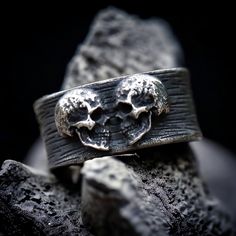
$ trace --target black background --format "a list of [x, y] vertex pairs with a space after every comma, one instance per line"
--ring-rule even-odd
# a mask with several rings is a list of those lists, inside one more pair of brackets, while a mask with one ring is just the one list
[[[9, 159], [22, 160], [31, 146], [39, 135], [38, 126], [33, 112], [32, 105], [35, 100], [43, 95], [58, 91], [62, 82], [66, 66], [73, 55], [78, 45], [83, 42], [93, 18], [97, 12], [111, 4], [102, 2], [96, 5], [91, 3], [91, 8], [72, 6], [58, 11], [57, 8], [37, 7], [29, 10], [28, 8], [20, 9], [8, 7], [2, 20], [1, 35], [2, 42], [1, 59], [3, 59], [1, 72], [0, 125], [0, 160]], [[235, 34], [234, 17], [226, 12], [216, 13], [212, 10], [203, 15], [199, 12], [195, 15], [188, 11], [191, 14], [180, 13], [176, 10], [174, 15], [162, 8], [148, 5], [112, 3], [112, 5], [134, 14], [138, 15], [142, 18], [160, 17], [169, 22], [185, 53], [186, 65], [191, 70], [194, 96], [199, 120], [204, 136], [220, 143], [236, 154], [235, 136], [236, 132], [235, 117], [235, 76], [234, 72], [235, 66], [235, 42], [232, 36]]]

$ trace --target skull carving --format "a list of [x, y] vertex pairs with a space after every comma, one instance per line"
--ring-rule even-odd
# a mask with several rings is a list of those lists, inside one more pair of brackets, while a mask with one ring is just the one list
[[117, 99], [116, 103], [117, 111], [117, 116], [122, 120], [120, 125], [121, 131], [126, 138], [129, 145], [131, 145], [135, 143], [142, 138], [142, 136], [150, 130], [151, 126], [151, 122], [152, 114], [159, 116], [162, 113], [167, 113], [169, 109], [167, 98], [167, 93], [164, 86], [160, 80], [156, 78], [149, 75], [142, 74], [138, 75], [138, 74], [127, 78], [120, 82], [116, 90]]
[[[122, 80], [115, 89], [116, 97], [110, 98], [113, 94], [108, 93], [108, 97], [104, 97], [104, 103], [101, 99], [102, 94], [98, 94], [93, 90], [85, 87], [72, 90], [66, 93], [58, 102], [55, 108], [55, 121], [57, 129], [60, 135], [64, 137], [77, 135], [83, 145], [105, 151], [112, 150], [114, 145], [132, 145], [142, 138], [151, 128], [152, 115], [158, 116], [163, 113], [167, 113], [169, 109], [167, 98], [167, 94], [164, 86], [160, 80], [149, 75], [141, 74], [137, 74]], [[113, 101], [110, 105], [107, 101]]]
[[92, 90], [83, 88], [72, 90], [66, 93], [58, 102], [55, 109], [55, 121], [59, 134], [64, 137], [69, 136], [73, 137], [76, 133], [83, 145], [91, 147], [102, 150], [108, 150], [109, 148], [108, 144], [109, 140], [109, 130], [104, 126], [107, 119], [106, 115], [104, 114], [101, 102], [99, 95]]

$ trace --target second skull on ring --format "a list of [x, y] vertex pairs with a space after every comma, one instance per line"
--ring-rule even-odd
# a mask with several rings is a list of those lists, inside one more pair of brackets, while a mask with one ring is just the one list
[[[60, 135], [64, 137], [73, 137], [77, 135], [83, 145], [97, 149], [106, 151], [111, 150], [114, 144], [111, 140], [117, 139], [115, 137], [121, 138], [123, 143], [127, 146], [132, 145], [142, 138], [151, 128], [152, 121], [152, 117], [161, 115], [163, 113], [168, 113], [169, 109], [167, 93], [163, 84], [159, 79], [149, 75], [143, 74], [136, 74], [122, 80], [116, 87], [113, 94], [111, 96], [115, 95], [115, 102], [112, 103], [112, 106], [107, 107], [103, 100], [102, 96], [94, 90], [90, 88], [77, 88], [67, 92], [58, 102], [55, 109], [55, 121], [57, 129]], [[114, 131], [112, 128], [115, 119], [116, 130]]]

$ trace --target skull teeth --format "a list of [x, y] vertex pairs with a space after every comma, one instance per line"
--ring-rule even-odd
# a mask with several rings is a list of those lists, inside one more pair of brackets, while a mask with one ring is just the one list
[[109, 133], [97, 133], [96, 136], [100, 138], [108, 138], [109, 137]]
[[109, 133], [107, 132], [98, 132], [92, 131], [85, 129], [81, 130], [77, 130], [77, 132], [81, 141], [84, 145], [92, 147], [98, 149], [105, 150], [109, 150]]
[[128, 128], [123, 128], [122, 131], [124, 134], [128, 134], [134, 130], [138, 129], [139, 128], [140, 128], [138, 124], [134, 124], [127, 127]]

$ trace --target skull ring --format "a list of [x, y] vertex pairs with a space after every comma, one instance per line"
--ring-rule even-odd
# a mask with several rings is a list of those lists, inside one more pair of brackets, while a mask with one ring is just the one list
[[[158, 78], [145, 74], [137, 74], [124, 79], [118, 84], [114, 90], [115, 102], [114, 100], [113, 106], [106, 106], [104, 97], [92, 89], [80, 88], [74, 89], [66, 93], [58, 102], [55, 109], [55, 121], [59, 134], [64, 137], [68, 136], [73, 137], [77, 135], [81, 143], [86, 146], [101, 150], [110, 150], [114, 142], [112, 142], [117, 134], [124, 139], [127, 140], [127, 145], [132, 145], [142, 138], [151, 128], [152, 118], [159, 116], [163, 113], [168, 113], [169, 109], [167, 93], [163, 84]], [[112, 132], [112, 125], [115, 121], [117, 128], [116, 132]]]
[[35, 102], [34, 107], [40, 126], [43, 139], [46, 147], [50, 169], [73, 165], [80, 164], [89, 159], [122, 153], [126, 154], [135, 152], [139, 149], [152, 147], [166, 144], [199, 140], [202, 136], [197, 120], [192, 98], [188, 71], [184, 68], [172, 68], [170, 69], [158, 70], [105, 80], [79, 86], [69, 90], [62, 91], [42, 97]]

